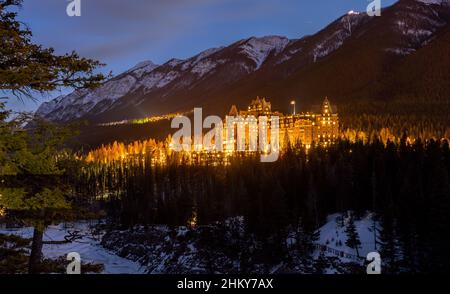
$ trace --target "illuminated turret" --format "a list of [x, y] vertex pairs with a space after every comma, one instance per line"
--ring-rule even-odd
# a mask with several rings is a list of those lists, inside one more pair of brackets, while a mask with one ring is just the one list
[[322, 105], [322, 113], [326, 116], [330, 116], [332, 113], [332, 108], [328, 99], [328, 97], [325, 97], [324, 101]]
[[243, 114], [246, 115], [253, 115], [257, 117], [261, 115], [270, 115], [272, 111], [271, 108], [271, 103], [265, 100], [267, 99], [263, 98], [261, 100], [258, 96], [254, 101], [253, 99], [251, 103], [249, 106], [247, 112]]
[[229, 112], [229, 116], [238, 116], [239, 114], [238, 110], [236, 106], [237, 105], [232, 105], [232, 106]]

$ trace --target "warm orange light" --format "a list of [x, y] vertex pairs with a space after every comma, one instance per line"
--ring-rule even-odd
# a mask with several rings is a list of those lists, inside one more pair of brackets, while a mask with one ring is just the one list
[[[166, 164], [172, 153], [174, 146], [169, 137], [163, 142], [157, 142], [151, 139], [129, 143], [117, 142], [91, 151], [83, 158], [88, 162], [110, 163], [119, 162], [122, 164], [126, 164], [139, 161], [148, 162], [145, 160], [150, 160], [150, 165], [161, 164]], [[310, 139], [317, 138], [326, 140], [331, 144], [338, 135], [330, 134], [336, 130], [329, 125], [339, 125], [336, 119], [331, 120], [331, 109], [326, 105], [324, 112], [328, 114], [315, 114], [311, 112], [302, 113], [297, 116], [295, 114], [296, 101], [292, 100], [290, 103], [293, 107], [293, 114], [284, 115], [280, 113], [281, 118], [280, 122], [282, 134], [287, 134], [294, 142], [297, 135]], [[191, 146], [187, 144], [182, 145], [184, 150], [190, 150], [181, 152], [183, 156], [189, 162], [207, 162], [213, 160], [212, 164], [226, 164], [227, 158], [232, 156], [236, 151], [231, 147], [237, 141], [232, 139], [227, 140], [225, 133], [222, 141], [225, 147], [223, 152], [217, 151], [214, 146], [209, 150], [205, 150], [205, 146], [198, 144]], [[241, 125], [241, 128], [249, 127], [247, 134], [258, 134], [258, 127], [245, 122], [245, 126]], [[148, 118], [144, 121], [150, 121], [163, 118], [168, 119], [170, 116], [165, 116]], [[268, 152], [268, 148], [263, 148], [263, 152]], [[248, 151], [244, 154], [249, 154], [253, 151]], [[211, 150], [214, 154], [208, 155]], [[233, 125], [238, 124], [234, 121]], [[267, 110], [270, 115], [270, 109]], [[330, 140], [331, 136], [334, 140]]]

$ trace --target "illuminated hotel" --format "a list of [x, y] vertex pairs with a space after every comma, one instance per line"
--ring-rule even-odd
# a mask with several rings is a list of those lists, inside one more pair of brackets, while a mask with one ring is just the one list
[[[315, 143], [326, 145], [330, 144], [338, 138], [339, 132], [339, 119], [336, 107], [331, 105], [327, 97], [325, 98], [321, 106], [314, 107], [312, 112], [304, 112], [296, 113], [295, 108], [295, 101], [291, 102], [294, 108], [293, 113], [286, 115], [276, 111], [272, 111], [271, 103], [264, 98], [257, 98], [253, 100], [246, 110], [239, 110], [234, 104], [231, 108], [228, 116], [237, 117], [239, 116], [245, 119], [252, 116], [257, 119], [261, 116], [268, 116], [268, 134], [270, 137], [270, 120], [271, 116], [279, 116], [279, 139], [281, 148], [286, 147], [288, 142], [292, 145], [299, 143], [308, 147]], [[245, 132], [246, 144], [249, 144], [250, 138], [258, 135], [258, 125], [246, 124]], [[230, 132], [224, 122], [224, 129], [225, 133]], [[233, 133], [236, 133], [233, 126]]]
[[[196, 152], [195, 147], [185, 154], [190, 162], [209, 162], [216, 164], [228, 162], [228, 156], [237, 150], [241, 151], [238, 145], [246, 152], [261, 151], [267, 154], [285, 148], [288, 142], [292, 145], [301, 144], [308, 149], [313, 143], [326, 146], [334, 142], [339, 137], [339, 119], [336, 110], [326, 98], [320, 106], [313, 108], [313, 111], [296, 113], [294, 108], [292, 114], [286, 115], [276, 111], [272, 111], [271, 103], [265, 99], [255, 98], [247, 109], [240, 111], [233, 105], [228, 116], [238, 119], [228, 126], [226, 118], [218, 130], [222, 135], [220, 145], [225, 148], [219, 150], [224, 152], [209, 152], [218, 150], [214, 142], [210, 150], [201, 146], [202, 150]], [[136, 141], [130, 144], [118, 143], [111, 144], [89, 152], [86, 159], [89, 163], [97, 161], [106, 163], [117, 161], [123, 161], [126, 159], [153, 153], [152, 164], [166, 162], [167, 150], [173, 151], [173, 141], [167, 144], [167, 149], [163, 143], [157, 143], [154, 139], [145, 141]], [[271, 135], [273, 130], [271, 128], [271, 117], [279, 117], [278, 148], [261, 148], [261, 139], [260, 132], [265, 133], [266, 137], [262, 141], [272, 145]], [[267, 127], [262, 129], [258, 118], [267, 116]], [[183, 150], [189, 149], [190, 144], [183, 146]], [[295, 101], [290, 103], [295, 107]], [[228, 136], [231, 131], [232, 136]], [[245, 120], [243, 124], [241, 119]]]

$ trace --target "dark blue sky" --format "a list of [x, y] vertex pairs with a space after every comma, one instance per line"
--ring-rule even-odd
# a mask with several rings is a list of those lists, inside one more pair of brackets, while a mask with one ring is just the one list
[[[61, 54], [75, 50], [83, 56], [97, 59], [107, 64], [103, 70], [117, 74], [144, 60], [151, 60], [157, 64], [161, 64], [172, 58], [187, 58], [209, 48], [227, 45], [238, 40], [252, 36], [279, 35], [296, 38], [315, 33], [329, 23], [350, 10], [365, 11], [369, 1], [365, 0], [81, 0], [82, 8], [82, 16], [69, 18], [66, 13], [67, 0], [24, 0], [24, 5], [20, 12], [20, 19], [30, 26], [34, 34], [34, 41], [48, 47], [54, 47]], [[35, 110], [38, 103], [11, 101], [9, 105], [14, 110]], [[383, 7], [393, 4], [396, 0], [382, 0]], [[50, 98], [40, 98], [39, 103]], [[59, 94], [52, 92], [52, 97]]]

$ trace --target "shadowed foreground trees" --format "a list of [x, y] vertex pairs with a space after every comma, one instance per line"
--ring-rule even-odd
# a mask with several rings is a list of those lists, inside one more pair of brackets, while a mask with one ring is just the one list
[[[287, 234], [291, 228], [299, 228], [306, 233], [305, 238], [311, 240], [313, 231], [321, 226], [329, 214], [351, 210], [356, 218], [368, 211], [375, 212], [383, 228], [380, 232], [374, 228], [387, 268], [418, 272], [441, 272], [449, 269], [449, 254], [445, 248], [450, 246], [450, 237], [446, 232], [450, 231], [450, 186], [449, 182], [450, 162], [449, 146], [447, 141], [419, 141], [409, 144], [404, 139], [398, 144], [376, 140], [372, 143], [341, 141], [327, 148], [313, 146], [308, 152], [299, 146], [287, 149], [275, 163], [260, 163], [258, 157], [236, 155], [227, 166], [210, 164], [188, 164], [176, 154], [168, 156], [167, 163], [160, 165], [152, 165], [152, 151], [105, 163], [91, 163], [79, 177], [77, 187], [79, 193], [103, 198], [109, 208], [110, 216], [124, 227], [131, 227], [137, 224], [206, 225], [234, 216], [243, 216], [247, 232], [267, 242], [270, 254], [281, 255], [285, 252]], [[348, 235], [353, 235], [351, 247], [357, 248], [358, 240], [352, 228]]]
[[17, 8], [22, 4], [22, 0], [0, 0], [0, 35], [1, 39], [0, 54], [0, 90], [11, 92], [17, 96], [21, 96], [32, 97], [33, 91], [44, 92], [52, 91], [60, 87], [89, 88], [96, 87], [105, 77], [101, 74], [94, 74], [95, 69], [102, 65], [97, 61], [80, 57], [74, 52], [64, 55], [55, 55], [53, 48], [45, 48], [31, 41], [32, 34], [31, 30], [22, 23], [17, 20]]
[[[5, 187], [0, 190], [0, 210], [7, 213], [17, 213], [22, 219], [31, 220], [30, 224], [34, 226], [34, 232], [29, 267], [30, 273], [37, 273], [42, 254], [42, 242], [44, 229], [52, 220], [65, 215], [64, 210], [71, 208], [65, 197], [64, 189], [59, 181], [55, 180], [64, 173], [64, 169], [58, 165], [58, 150], [65, 139], [69, 130], [41, 122], [35, 122], [32, 129], [24, 130], [24, 125], [32, 121], [30, 117], [20, 115], [11, 119], [11, 112], [4, 110], [4, 103], [0, 103], [0, 176], [6, 177], [2, 183]], [[101, 64], [96, 61], [79, 57], [76, 53], [59, 56], [54, 54], [53, 48], [44, 48], [31, 41], [32, 33], [24, 24], [18, 21], [16, 9], [21, 5], [22, 0], [0, 0], [0, 90], [7, 95], [13, 95], [21, 99], [32, 99], [33, 95], [52, 91], [60, 87], [87, 88], [97, 87], [104, 78], [103, 74], [94, 74], [95, 69]]]
[[2, 137], [0, 141], [1, 150], [0, 161], [0, 174], [2, 182], [0, 186], [0, 205], [7, 213], [17, 217], [27, 224], [34, 227], [33, 238], [29, 264], [29, 272], [34, 273], [39, 272], [39, 265], [42, 258], [43, 235], [46, 227], [55, 220], [64, 218], [71, 206], [65, 199], [65, 188], [61, 178], [65, 171], [58, 163], [57, 157], [63, 142], [67, 137], [69, 130], [41, 123], [35, 125], [34, 130], [24, 131], [16, 124], [22, 120], [13, 119], [8, 122], [0, 122]]

